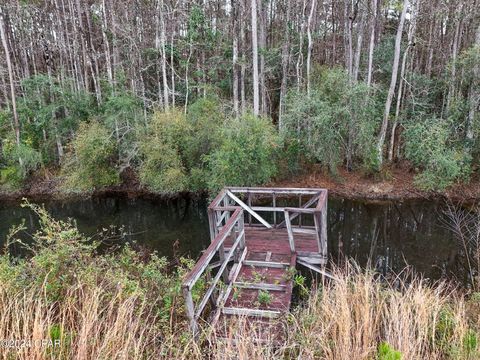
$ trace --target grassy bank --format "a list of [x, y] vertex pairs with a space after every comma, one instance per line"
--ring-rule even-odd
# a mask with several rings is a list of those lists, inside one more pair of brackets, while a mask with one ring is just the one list
[[[218, 341], [210, 329], [204, 328], [198, 339], [192, 339], [187, 327], [180, 287], [181, 279], [193, 262], [181, 259], [173, 268], [166, 260], [155, 255], [144, 255], [129, 248], [119, 249], [108, 254], [99, 254], [97, 243], [85, 238], [72, 223], [57, 221], [41, 208], [32, 207], [39, 217], [42, 226], [28, 246], [28, 257], [16, 259], [7, 251], [0, 259], [0, 339], [26, 340], [22, 343], [2, 343], [1, 359], [136, 359], [155, 358], [178, 359], [271, 359], [275, 358], [288, 359], [474, 359], [480, 356], [478, 343], [480, 327], [480, 297], [478, 293], [467, 294], [444, 283], [429, 284], [408, 273], [391, 280], [380, 278], [372, 272], [360, 270], [352, 264], [333, 270], [338, 280], [313, 289], [306, 300], [282, 320], [287, 328], [287, 338], [280, 345], [270, 342], [258, 344], [256, 335], [245, 331], [241, 322], [227, 331], [238, 339]], [[12, 231], [9, 242], [14, 243], [16, 231]]]

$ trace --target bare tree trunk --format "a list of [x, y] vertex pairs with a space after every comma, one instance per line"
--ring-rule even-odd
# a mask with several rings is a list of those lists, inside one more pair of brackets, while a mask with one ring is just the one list
[[[161, 64], [162, 52], [160, 36], [160, 11], [159, 7], [160, 1], [157, 0], [155, 10], [155, 48], [158, 55], [158, 59]], [[164, 105], [163, 94], [162, 78], [161, 71], [161, 67], [156, 61], [156, 72], [157, 94], [159, 107], [165, 109]]]
[[373, 4], [372, 11], [373, 12], [370, 27], [371, 25], [370, 32], [369, 57], [368, 60], [367, 83], [368, 87], [370, 87], [372, 82], [373, 64], [373, 56], [375, 44], [375, 30], [376, 26], [377, 10], [377, 0], [373, 0]]
[[[241, 43], [240, 45], [242, 53], [241, 55], [242, 59], [241, 58], [240, 73], [240, 92], [241, 110], [244, 114], [246, 107], [245, 81], [246, 71], [246, 59], [245, 55], [247, 51], [246, 52], [246, 47], [245, 30], [244, 25], [245, 21], [241, 20], [240, 23], [240, 39]], [[245, 0], [240, 0], [240, 19], [246, 19], [246, 5]]]
[[392, 68], [392, 72], [391, 81], [385, 105], [385, 110], [381, 128], [378, 138], [377, 147], [377, 155], [378, 165], [381, 166], [383, 162], [383, 148], [385, 140], [387, 130], [390, 111], [392, 101], [395, 91], [398, 73], [399, 60], [400, 56], [402, 34], [404, 25], [406, 12], [408, 4], [408, 0], [404, 0], [403, 4], [403, 8], [401, 14], [396, 36], [395, 45], [394, 58]]
[[388, 161], [393, 161], [394, 150], [395, 144], [395, 135], [398, 124], [401, 105], [403, 93], [405, 72], [408, 54], [413, 44], [414, 37], [416, 28], [416, 22], [418, 1], [414, 6], [411, 14], [410, 21], [408, 36], [408, 44], [403, 55], [398, 90], [396, 108], [394, 122], [392, 126], [390, 138], [390, 145], [388, 155]]
[[267, 112], [267, 104], [265, 72], [265, 59], [264, 52], [266, 48], [266, 36], [265, 32], [266, 22], [266, 15], [262, 5], [262, 0], [258, 0], [258, 12], [260, 15], [260, 24], [259, 29], [260, 31], [259, 36], [260, 58], [259, 82], [260, 86], [260, 95], [261, 113], [266, 114]]
[[162, 58], [161, 60], [162, 72], [163, 85], [164, 103], [165, 109], [169, 108], [168, 84], [167, 78], [166, 61], [166, 47], [165, 49], [166, 33], [164, 16], [163, 12], [164, 12], [163, 0], [158, 0], [159, 2], [158, 6], [159, 8], [158, 10], [160, 14], [160, 42]]
[[[86, 3], [83, 3], [84, 8], [83, 9], [85, 14], [87, 25], [87, 32], [88, 33], [84, 34], [85, 40], [90, 50], [88, 56], [88, 61], [90, 66], [97, 102], [100, 103], [102, 98], [102, 95], [100, 83], [100, 72], [99, 68], [97, 52], [94, 46], [91, 38], [93, 31], [90, 19], [90, 15]], [[84, 28], [81, 13], [80, 1], [77, 0], [77, 5], [79, 16], [82, 30]]]
[[107, 34], [108, 29], [107, 12], [106, 4], [105, 0], [102, 0], [102, 36], [105, 47], [105, 60], [106, 64], [107, 76], [110, 86], [114, 87], [113, 86], [113, 73], [111, 60], [111, 56], [110, 43]]
[[170, 64], [171, 70], [171, 81], [172, 103], [172, 107], [175, 107], [175, 77], [174, 58], [174, 50], [173, 52], [174, 46], [174, 31], [172, 31], [171, 44]]
[[297, 87], [297, 91], [300, 91], [301, 87], [301, 70], [303, 63], [303, 42], [304, 22], [304, 18], [306, 7], [306, 0], [303, 1], [300, 30], [299, 39], [299, 51], [296, 65]]
[[283, 123], [284, 105], [287, 88], [288, 67], [289, 63], [290, 52], [289, 48], [290, 46], [289, 25], [290, 17], [291, 1], [287, 0], [287, 5], [285, 27], [285, 38], [284, 43], [282, 49], [282, 76], [280, 92], [279, 111], [279, 117], [278, 124], [280, 132], [283, 128]]
[[232, 22], [233, 20], [232, 29], [233, 46], [232, 65], [232, 73], [233, 79], [232, 83], [233, 103], [233, 109], [236, 117], [240, 116], [239, 115], [239, 106], [238, 87], [239, 83], [237, 66], [238, 60], [238, 47], [237, 26], [238, 22], [237, 19], [238, 15], [234, 0], [231, 1], [232, 13]]
[[[473, 76], [469, 91], [469, 111], [467, 119], [466, 132], [466, 152], [470, 153], [473, 146], [474, 136], [474, 123], [477, 111], [480, 111], [480, 65], [478, 62], [474, 65], [473, 72]], [[480, 48], [480, 25], [478, 25], [475, 35], [475, 45]]]
[[254, 115], [259, 116], [259, 81], [258, 58], [258, 49], [257, 26], [257, 7], [256, 0], [251, 0], [251, 7], [252, 45], [252, 51], [253, 73], [253, 107]]
[[10, 87], [12, 108], [13, 114], [13, 126], [15, 133], [16, 142], [18, 147], [20, 144], [20, 128], [17, 110], [16, 103], [16, 98], [14, 78], [12, 65], [10, 56], [10, 52], [7, 41], [6, 34], [5, 16], [2, 8], [0, 5], [0, 32], [2, 44], [5, 54], [8, 72]]
[[307, 62], [306, 67], [307, 65], [307, 95], [310, 96], [311, 79], [310, 75], [311, 71], [311, 57], [313, 45], [312, 36], [312, 22], [316, 4], [316, 0], [312, 0], [311, 5], [310, 11], [307, 24], [308, 49], [307, 50]]
[[462, 9], [463, 3], [461, 3], [458, 9], [456, 20], [455, 32], [453, 42], [452, 48], [451, 65], [452, 63], [451, 69], [451, 73], [450, 84], [447, 99], [447, 109], [449, 109], [452, 101], [455, 96], [455, 87], [457, 59], [459, 44], [460, 31], [462, 22]]
[[353, 73], [352, 75], [354, 82], [357, 82], [358, 78], [360, 63], [361, 52], [363, 40], [364, 30], [364, 11], [361, 11], [361, 15], [358, 24], [359, 30], [358, 28], [357, 37], [357, 44], [356, 46], [353, 67]]

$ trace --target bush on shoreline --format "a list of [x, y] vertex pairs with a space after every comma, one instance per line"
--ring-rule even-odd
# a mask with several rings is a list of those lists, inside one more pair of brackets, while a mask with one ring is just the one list
[[67, 190], [80, 191], [89, 191], [100, 188], [113, 185], [118, 184], [120, 180], [118, 171], [115, 162], [117, 147], [111, 135], [105, 127], [96, 121], [90, 123], [82, 123], [79, 128], [76, 138], [72, 141], [72, 150], [65, 158], [63, 168], [63, 173], [65, 177], [65, 187]]

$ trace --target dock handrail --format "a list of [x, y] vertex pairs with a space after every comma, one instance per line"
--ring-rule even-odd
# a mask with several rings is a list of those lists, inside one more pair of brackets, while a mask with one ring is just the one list
[[[240, 260], [236, 259], [237, 265], [244, 258], [243, 254], [246, 250], [245, 242], [244, 221], [243, 209], [237, 207], [229, 217], [225, 224], [216, 235], [210, 245], [206, 250], [192, 269], [185, 278], [182, 284], [182, 290], [185, 298], [187, 315], [189, 319], [192, 332], [195, 334], [198, 327], [198, 321], [202, 314], [209, 300], [218, 307], [224, 298], [224, 294], [220, 290], [219, 294], [215, 294], [219, 280], [223, 276], [226, 285], [229, 286], [233, 279], [230, 279], [227, 272], [227, 265], [232, 259], [237, 249], [242, 253]], [[210, 263], [217, 252], [219, 253], [220, 261], [220, 266], [215, 277], [211, 280], [210, 285], [200, 301], [198, 306], [196, 307], [193, 300], [192, 290], [197, 282], [209, 267]], [[224, 252], [224, 242], [234, 231], [235, 233], [235, 238], [227, 256]]]
[[[327, 189], [316, 188], [312, 189], [292, 188], [226, 187], [217, 195], [208, 208], [211, 239], [221, 230], [232, 211], [240, 207], [245, 211], [250, 226], [259, 226], [269, 228], [287, 228], [291, 251], [295, 252], [294, 234], [310, 234], [316, 237], [319, 251], [323, 257], [327, 257], [327, 232], [326, 228], [327, 218], [327, 201], [328, 193]], [[292, 197], [298, 196], [298, 206], [279, 206], [279, 198]], [[270, 199], [270, 206], [260, 203], [254, 204], [254, 199]], [[273, 222], [265, 219], [263, 213], [271, 213]], [[302, 220], [313, 218], [313, 224], [307, 225]], [[285, 218], [277, 222], [279, 213]], [[252, 225], [252, 220], [259, 222]], [[292, 222], [297, 219], [296, 223]]]

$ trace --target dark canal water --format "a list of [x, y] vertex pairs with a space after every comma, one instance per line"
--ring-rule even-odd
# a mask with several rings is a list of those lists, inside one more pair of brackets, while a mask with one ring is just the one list
[[[371, 265], [382, 271], [402, 269], [407, 264], [412, 266], [427, 277], [437, 279], [444, 275], [463, 277], [464, 271], [458, 252], [460, 248], [450, 230], [444, 225], [443, 204], [429, 201], [416, 201], [369, 203], [364, 202], [329, 198], [329, 251], [334, 261], [338, 261], [346, 256], [355, 258], [361, 264], [365, 266], [369, 260]], [[197, 258], [200, 252], [208, 243], [208, 220], [206, 214], [207, 200], [180, 199], [167, 201], [117, 198], [95, 198], [86, 200], [43, 202], [52, 215], [61, 219], [74, 218], [81, 232], [93, 237], [104, 229], [121, 228], [126, 235], [120, 238], [113, 237], [111, 242], [133, 241], [137, 244], [148, 249], [154, 249], [164, 256], [185, 255]], [[27, 239], [37, 226], [36, 216], [28, 209], [20, 207], [19, 203], [0, 203], [0, 238], [3, 243], [10, 227], [24, 219], [28, 230], [21, 235]]]

